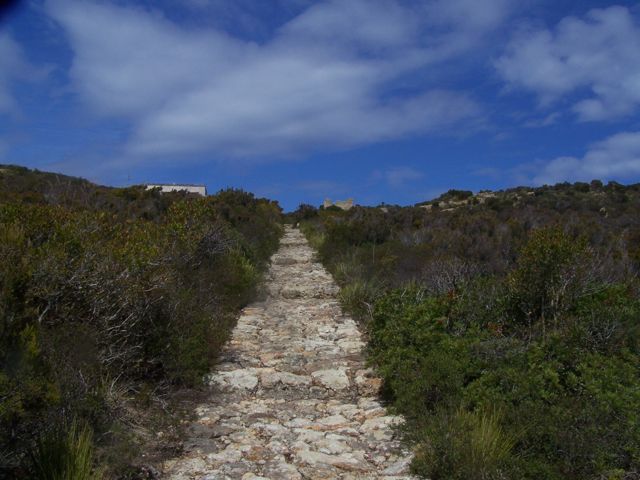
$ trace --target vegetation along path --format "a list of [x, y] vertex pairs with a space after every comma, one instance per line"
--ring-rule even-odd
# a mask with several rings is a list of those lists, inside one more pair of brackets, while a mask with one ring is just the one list
[[214, 392], [208, 403], [200, 406], [182, 457], [165, 463], [165, 479], [184, 479], [407, 479], [411, 456], [400, 447], [393, 428], [402, 420], [387, 413], [376, 398], [380, 383], [365, 366], [362, 354], [363, 343], [355, 322], [342, 314], [336, 296], [338, 289], [332, 278], [321, 265], [313, 261], [313, 252], [300, 231], [288, 228], [272, 263], [267, 279], [269, 292], [267, 298], [244, 309], [215, 373], [209, 377]]

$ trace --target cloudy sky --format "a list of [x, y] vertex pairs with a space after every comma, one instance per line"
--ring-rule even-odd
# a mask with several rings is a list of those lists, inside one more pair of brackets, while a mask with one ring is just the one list
[[409, 204], [430, 198], [450, 188], [479, 189], [597, 179], [640, 182], [640, 3], [585, 0], [142, 0], [26, 0], [0, 18], [0, 161], [83, 176], [97, 182], [115, 185], [146, 182], [206, 183], [211, 191], [228, 186], [239, 187], [279, 200], [288, 209], [304, 203], [319, 204], [325, 196], [342, 199], [350, 196], [364, 204], [392, 203]]

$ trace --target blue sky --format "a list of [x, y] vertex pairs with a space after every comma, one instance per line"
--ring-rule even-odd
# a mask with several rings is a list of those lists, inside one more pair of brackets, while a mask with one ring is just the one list
[[360, 204], [410, 204], [431, 198], [450, 188], [480, 190], [600, 178], [628, 183], [640, 181], [640, 4], [633, 2], [546, 0], [185, 0], [179, 1], [69, 0], [25, 0], [0, 22], [0, 162], [78, 175], [103, 184], [118, 185], [148, 182], [205, 183], [211, 192], [231, 185], [279, 200], [287, 210], [301, 203], [320, 204], [325, 196], [337, 200], [352, 196]]

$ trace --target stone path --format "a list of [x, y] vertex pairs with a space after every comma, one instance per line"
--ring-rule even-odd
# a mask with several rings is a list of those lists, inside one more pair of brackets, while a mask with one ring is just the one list
[[364, 346], [355, 322], [342, 314], [336, 296], [338, 289], [331, 277], [320, 264], [312, 261], [313, 252], [299, 231], [288, 227], [267, 277], [269, 292], [267, 299], [244, 309], [215, 373], [210, 376], [213, 393], [209, 403], [199, 406], [182, 458], [165, 462], [163, 478], [178, 480], [259, 479], [408, 479], [409, 454], [401, 450], [393, 428], [402, 419], [387, 414], [376, 397], [381, 382], [365, 367], [361, 351]]

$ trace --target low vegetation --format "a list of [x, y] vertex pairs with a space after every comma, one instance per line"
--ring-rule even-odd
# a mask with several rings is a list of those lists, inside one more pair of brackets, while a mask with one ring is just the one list
[[130, 465], [136, 455], [140, 432], [147, 428], [148, 411], [155, 410], [171, 418], [166, 395], [177, 388], [198, 386], [208, 371], [233, 326], [239, 309], [254, 297], [260, 276], [281, 235], [281, 215], [278, 205], [239, 190], [226, 190], [205, 198], [180, 193], [162, 194], [139, 187], [116, 189], [95, 186], [87, 181], [4, 166], [0, 172], [0, 323], [0, 477], [85, 479], [90, 478], [131, 478]]
[[422, 206], [315, 210], [305, 207], [291, 215], [291, 220], [299, 223], [342, 288], [341, 299], [346, 309], [361, 321], [369, 336], [369, 359], [384, 380], [384, 393], [392, 408], [406, 417], [405, 438], [417, 448], [413, 471], [430, 479], [634, 479], [640, 477], [640, 251], [640, 185], [595, 182], [533, 189], [518, 189], [475, 196], [470, 192], [453, 191]]

